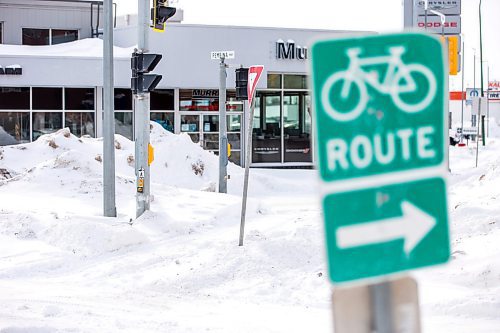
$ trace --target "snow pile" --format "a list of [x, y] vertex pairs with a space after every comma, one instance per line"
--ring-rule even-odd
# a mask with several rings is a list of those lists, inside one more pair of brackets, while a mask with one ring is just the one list
[[[96, 38], [87, 38], [70, 42], [59, 44], [43, 46], [15, 45], [0, 44], [0, 54], [7, 56], [28, 56], [33, 55], [38, 57], [42, 56], [59, 57], [94, 57], [101, 58], [103, 55], [103, 40]], [[133, 47], [125, 48], [114, 46], [113, 49], [113, 54], [115, 58], [130, 58], [134, 48]]]
[[[152, 195], [151, 210], [135, 220], [135, 178], [134, 143], [119, 135], [115, 136], [117, 218], [102, 218], [102, 139], [76, 138], [66, 129], [41, 137], [34, 143], [0, 148], [0, 194], [0, 332], [212, 332], [331, 332], [330, 287], [325, 271], [323, 224], [316, 186], [317, 176], [315, 170], [251, 170], [244, 246], [238, 246], [243, 169], [229, 163], [229, 194], [214, 193], [218, 178], [218, 157], [193, 143], [187, 135], [173, 135], [152, 122], [151, 142], [155, 149], [155, 160], [152, 166]], [[500, 326], [500, 260], [499, 182], [500, 174], [500, 130], [493, 127], [486, 146], [479, 145], [478, 168], [475, 167], [476, 145], [450, 147], [449, 199], [452, 258], [448, 264], [414, 272], [418, 278], [424, 332], [496, 332]]]
[[[28, 182], [38, 179], [48, 186], [50, 182], [56, 183], [58, 178], [63, 182], [71, 182], [73, 191], [85, 191], [85, 188], [101, 182], [103, 157], [102, 152], [103, 138], [96, 139], [88, 137], [77, 138], [66, 128], [51, 134], [43, 135], [36, 141], [32, 143], [1, 147], [0, 167], [8, 171], [14, 178], [6, 182], [10, 182], [21, 179]], [[163, 185], [199, 189], [215, 189], [218, 178], [218, 157], [208, 151], [203, 150], [199, 145], [193, 143], [187, 134], [177, 135], [171, 134], [156, 123], [152, 123], [151, 142], [155, 149], [155, 160], [151, 167], [152, 171], [152, 182]], [[121, 135], [115, 135], [115, 152], [116, 174], [118, 182], [135, 183], [134, 143]], [[242, 169], [230, 162], [229, 171], [238, 174], [242, 173]], [[101, 192], [98, 188], [92, 187], [93, 192]], [[62, 176], [64, 172], [68, 177]]]

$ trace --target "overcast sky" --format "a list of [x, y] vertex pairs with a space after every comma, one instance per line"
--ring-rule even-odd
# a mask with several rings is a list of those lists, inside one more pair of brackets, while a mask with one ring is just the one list
[[[184, 23], [195, 24], [237, 25], [252, 26], [287, 27], [311, 29], [316, 28], [338, 30], [359, 30], [385, 32], [392, 32], [401, 31], [403, 24], [403, 15], [402, 0], [264, 0], [241, 1], [236, 0], [178, 0], [170, 5], [184, 9]], [[486, 82], [488, 63], [490, 68], [490, 80], [500, 80], [500, 0], [482, 0], [483, 52], [484, 69], [484, 82]], [[476, 86], [480, 87], [479, 46], [479, 0], [462, 0], [462, 31], [465, 43], [465, 87], [473, 87], [474, 47], [476, 50]], [[137, 12], [137, 0], [114, 0], [118, 5], [118, 15]], [[450, 78], [450, 89], [459, 91], [461, 84], [461, 75]]]

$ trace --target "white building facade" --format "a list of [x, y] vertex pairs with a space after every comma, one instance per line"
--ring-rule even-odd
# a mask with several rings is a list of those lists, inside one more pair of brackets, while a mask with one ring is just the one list
[[[174, 133], [187, 133], [194, 142], [218, 154], [219, 61], [210, 59], [211, 51], [235, 51], [235, 58], [226, 61], [230, 66], [227, 70], [227, 131], [232, 153], [230, 159], [237, 164], [242, 164], [244, 152], [243, 142], [248, 105], [235, 99], [235, 68], [240, 66], [263, 65], [265, 69], [257, 87], [256, 107], [252, 135], [252, 166], [269, 166], [284, 167], [311, 166], [313, 162], [311, 104], [308, 88], [307, 70], [308, 46], [315, 38], [338, 36], [344, 32], [333, 31], [246, 27], [190, 25], [169, 22], [164, 33], [149, 31], [150, 53], [161, 53], [163, 58], [153, 72], [164, 77], [151, 95], [150, 118]], [[102, 3], [98, 1], [28, 1], [21, 3], [11, 0], [0, 0], [0, 21], [2, 41], [0, 56], [0, 66], [9, 70], [9, 74], [0, 75], [0, 146], [33, 141], [43, 134], [68, 126], [74, 135], [102, 136], [102, 41], [88, 38], [96, 37], [102, 27]], [[130, 88], [130, 55], [137, 42], [136, 26], [123, 26], [114, 30], [115, 55], [114, 68], [115, 97], [114, 101], [116, 133], [134, 140], [134, 113], [133, 98]]]

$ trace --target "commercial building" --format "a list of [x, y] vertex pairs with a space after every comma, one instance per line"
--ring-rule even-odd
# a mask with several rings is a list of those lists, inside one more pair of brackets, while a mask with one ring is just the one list
[[[253, 128], [252, 166], [311, 166], [314, 159], [312, 147], [311, 103], [308, 88], [307, 71], [308, 45], [313, 39], [338, 35], [345, 32], [332, 31], [250, 27], [191, 25], [169, 21], [165, 33], [149, 32], [150, 53], [162, 53], [163, 58], [154, 71], [164, 77], [155, 91], [151, 93], [151, 118], [173, 133], [187, 133], [193, 141], [211, 151], [218, 152], [218, 131], [219, 61], [210, 59], [211, 51], [235, 51], [235, 58], [225, 61], [230, 65], [227, 71], [227, 122], [228, 140], [232, 147], [231, 161], [242, 165], [244, 149], [243, 142], [248, 105], [235, 100], [235, 67], [264, 64], [265, 71], [257, 87], [256, 107]], [[102, 136], [102, 89], [102, 41], [96, 38], [102, 26], [102, 3], [98, 1], [28, 1], [0, 0], [0, 43], [0, 63], [5, 73], [0, 76], [0, 145], [28, 142], [63, 127], [69, 127], [74, 135]], [[116, 132], [129, 138], [134, 139], [134, 109], [130, 83], [130, 56], [137, 39], [136, 26], [129, 25], [136, 17], [121, 18], [114, 32], [115, 56], [115, 118]]]

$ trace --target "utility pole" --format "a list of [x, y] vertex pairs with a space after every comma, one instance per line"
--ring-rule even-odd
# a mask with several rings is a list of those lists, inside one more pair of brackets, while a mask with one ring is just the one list
[[[477, 49], [473, 48], [474, 53], [473, 74], [473, 90], [476, 91], [476, 50]], [[475, 127], [476, 123], [476, 119], [475, 115], [471, 114], [471, 126], [474, 127]]]
[[[461, 88], [462, 86], [461, 92], [462, 96], [461, 101], [461, 128], [460, 143], [464, 143], [463, 142], [464, 133], [463, 135], [464, 122], [463, 118], [464, 110], [464, 95], [463, 97], [464, 89], [464, 80], [465, 64], [464, 59], [465, 61], [465, 44], [463, 36], [462, 39], [462, 67], [461, 69], [462, 73]], [[466, 95], [465, 98], [467, 97]]]
[[[150, 209], [150, 168], [148, 164], [148, 146], [150, 139], [149, 117], [150, 103], [150, 96], [149, 91], [145, 91], [141, 90], [134, 94], [135, 116], [135, 166], [137, 190], [136, 195], [136, 217], [141, 216], [145, 211]], [[138, 0], [138, 46], [137, 53], [142, 54], [147, 53], [149, 47], [148, 32], [149, 26], [148, 22], [150, 14], [149, 0]]]
[[[480, 0], [479, 3], [479, 21], [480, 43], [480, 63], [481, 91], [481, 99], [485, 98], [484, 97], [483, 75], [483, 70], [482, 49], [482, 25], [481, 10], [482, 0]], [[484, 116], [481, 117], [481, 102], [479, 105], [480, 108], [479, 113], [478, 120], [481, 121], [481, 125], [483, 129], [482, 136], [482, 141], [483, 147], [485, 144], [485, 135], [486, 137], [484, 130]], [[478, 123], [478, 127], [479, 129], [479, 125]]]
[[114, 83], [113, 70], [113, 27], [112, 0], [105, 0], [104, 5], [104, 27], [103, 64], [103, 80], [104, 114], [103, 157], [103, 196], [104, 216], [109, 217], [116, 217], [115, 186], [115, 158], [114, 135], [115, 130], [114, 121], [114, 100], [113, 87]]
[[227, 173], [228, 155], [227, 147], [228, 141], [227, 137], [226, 114], [226, 80], [227, 76], [226, 71], [225, 56], [223, 53], [220, 58], [220, 69], [219, 100], [219, 193], [227, 193]]

